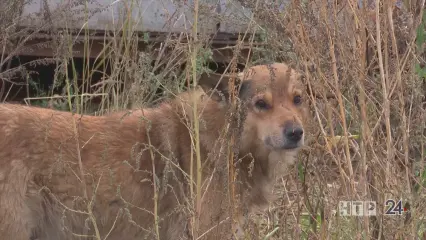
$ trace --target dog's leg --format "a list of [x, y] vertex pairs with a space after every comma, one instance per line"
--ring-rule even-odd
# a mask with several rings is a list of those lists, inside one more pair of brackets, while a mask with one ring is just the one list
[[18, 160], [13, 160], [4, 165], [0, 171], [0, 193], [1, 191], [0, 200], [0, 235], [2, 239], [7, 239], [26, 240], [31, 239], [33, 230], [35, 226], [31, 218], [32, 214], [27, 204], [26, 198], [27, 184], [30, 177], [30, 172], [23, 162]]
[[238, 217], [238, 220], [236, 224], [234, 232], [232, 238], [234, 240], [234, 239], [237, 240], [244, 239], [245, 235], [244, 227], [245, 227], [247, 221], [244, 215], [242, 215]]
[[240, 225], [237, 225], [236, 228], [233, 238], [233, 239], [240, 240], [238, 239], [243, 239], [244, 235], [245, 235], [244, 231]]

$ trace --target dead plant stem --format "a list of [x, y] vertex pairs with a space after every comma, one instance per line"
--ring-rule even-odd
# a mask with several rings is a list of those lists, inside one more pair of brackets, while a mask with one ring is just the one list
[[[72, 111], [72, 120], [74, 135], [76, 143], [76, 150], [78, 162], [80, 173], [80, 177], [83, 188], [84, 199], [87, 201], [88, 200], [87, 185], [85, 180], [85, 176], [84, 169], [81, 156], [79, 140], [79, 133], [77, 125], [76, 118], [74, 115], [75, 113]], [[93, 206], [92, 202], [90, 201], [87, 206], [88, 214], [91, 221], [92, 222], [95, 233], [96, 239], [99, 240], [101, 239], [100, 234], [95, 217], [92, 210]], [[72, 110], [71, 92], [71, 86], [68, 79], [68, 75], [66, 71], [66, 83], [68, 99], [68, 104], [70, 109]], [[65, 58], [64, 62], [66, 66], [67, 64], [67, 60]]]
[[[327, 32], [329, 47], [329, 51], [331, 59], [332, 70], [334, 81], [337, 98], [338, 103], [339, 107], [340, 116], [342, 123], [342, 127], [344, 135], [344, 140], [345, 154], [346, 162], [349, 172], [349, 176], [351, 189], [350, 193], [351, 197], [355, 191], [355, 186], [353, 176], [353, 171], [350, 153], [349, 146], [349, 141], [348, 136], [346, 119], [345, 106], [340, 88], [339, 79], [337, 69], [337, 63], [335, 53], [335, 45], [333, 37], [331, 31], [330, 33], [330, 28], [327, 28]], [[324, 19], [327, 19], [328, 15], [325, 15]], [[327, 20], [324, 21], [328, 22]]]
[[[195, 146], [196, 172], [196, 197], [195, 202], [196, 212], [197, 220], [201, 214], [201, 200], [202, 192], [201, 194], [202, 178], [202, 170], [200, 146], [199, 123], [198, 108], [197, 103], [197, 99], [193, 98], [193, 127]], [[194, 0], [194, 16], [192, 30], [192, 51], [191, 60], [193, 83], [194, 90], [197, 86], [197, 60], [199, 47], [198, 38], [198, 20], [199, 2], [198, 0]], [[197, 238], [199, 228], [198, 221], [195, 219], [193, 219], [193, 227], [195, 227], [195, 236], [192, 237]], [[191, 162], [191, 168], [194, 166]]]

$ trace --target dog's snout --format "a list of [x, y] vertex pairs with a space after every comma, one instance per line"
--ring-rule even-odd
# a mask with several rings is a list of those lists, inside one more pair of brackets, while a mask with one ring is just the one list
[[290, 124], [286, 124], [284, 130], [284, 134], [285, 136], [288, 140], [289, 141], [293, 143], [297, 143], [298, 142], [302, 139], [303, 135], [304, 132], [302, 127], [292, 123]]

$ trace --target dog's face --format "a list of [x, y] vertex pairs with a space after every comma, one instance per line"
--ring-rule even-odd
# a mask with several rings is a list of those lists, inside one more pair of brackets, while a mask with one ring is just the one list
[[251, 82], [252, 97], [248, 102], [249, 109], [246, 121], [245, 129], [248, 131], [256, 131], [257, 138], [268, 148], [272, 150], [293, 150], [301, 147], [304, 143], [304, 130], [303, 121], [305, 117], [306, 111], [304, 103], [303, 91], [301, 79], [301, 75], [291, 68], [284, 64], [276, 63], [268, 66], [264, 65], [254, 66], [242, 74], [242, 80]]
[[[245, 103], [248, 110], [244, 126], [243, 138], [242, 141], [246, 143], [252, 143], [264, 145], [265, 148], [274, 151], [294, 151], [304, 145], [304, 119], [306, 118], [307, 110], [304, 101], [304, 93], [301, 80], [301, 75], [293, 69], [282, 63], [276, 63], [269, 65], [258, 65], [250, 68], [239, 74], [240, 86], [239, 96]], [[227, 86], [228, 79], [222, 79], [217, 89], [222, 92], [226, 98], [230, 90], [224, 86]]]

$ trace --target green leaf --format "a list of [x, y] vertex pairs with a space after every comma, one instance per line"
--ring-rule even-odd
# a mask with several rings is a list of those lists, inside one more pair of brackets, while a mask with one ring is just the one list
[[143, 37], [143, 41], [146, 43], [150, 42], [149, 41], [149, 36], [150, 38], [149, 33], [150, 32], [144, 32]]
[[419, 49], [422, 48], [423, 44], [425, 41], [425, 29], [426, 16], [426, 12], [424, 12], [423, 15], [421, 24], [418, 27], [416, 33], [416, 44]]
[[319, 227], [322, 223], [321, 215], [319, 214], [317, 214], [316, 219], [316, 220], [318, 224]]
[[421, 68], [419, 64], [417, 64], [419, 63], [415, 64], [415, 70], [416, 74], [420, 77], [426, 77], [426, 68]]

